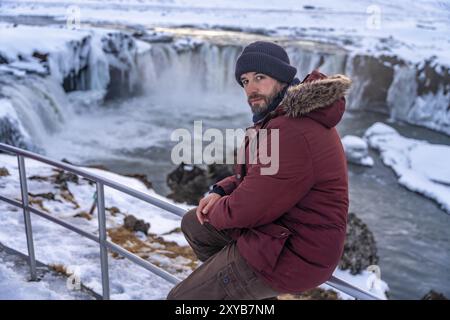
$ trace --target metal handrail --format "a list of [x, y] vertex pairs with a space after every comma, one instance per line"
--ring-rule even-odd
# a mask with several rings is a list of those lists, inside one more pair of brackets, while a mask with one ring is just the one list
[[[121, 247], [107, 240], [104, 194], [104, 185], [136, 198], [181, 217], [186, 213], [186, 210], [177, 206], [124, 185], [92, 173], [69, 164], [53, 160], [41, 155], [15, 147], [6, 144], [0, 143], [0, 150], [17, 155], [20, 180], [22, 200], [21, 202], [4, 197], [0, 195], [0, 200], [12, 205], [23, 209], [31, 280], [36, 280], [36, 262], [34, 250], [30, 212], [59, 225], [95, 242], [99, 243], [100, 247], [100, 251], [103, 299], [110, 299], [109, 280], [108, 249], [127, 258], [134, 263], [146, 269], [169, 282], [173, 284], [178, 284], [181, 280], [171, 274]], [[98, 237], [91, 233], [85, 231], [38, 209], [31, 207], [28, 201], [28, 192], [25, 163], [24, 158], [29, 158], [70, 172], [83, 177], [96, 183], [97, 196], [96, 199], [98, 212], [99, 232]], [[325, 283], [357, 299], [368, 300], [380, 300], [380, 298], [369, 292], [353, 285], [335, 276], [333, 276]]]

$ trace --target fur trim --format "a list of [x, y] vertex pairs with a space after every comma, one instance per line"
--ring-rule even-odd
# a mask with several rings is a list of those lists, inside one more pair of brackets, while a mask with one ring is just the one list
[[351, 84], [351, 79], [343, 75], [338, 74], [323, 79], [306, 82], [288, 88], [285, 96], [281, 104], [288, 117], [299, 117], [316, 109], [327, 106], [331, 104], [345, 95]]

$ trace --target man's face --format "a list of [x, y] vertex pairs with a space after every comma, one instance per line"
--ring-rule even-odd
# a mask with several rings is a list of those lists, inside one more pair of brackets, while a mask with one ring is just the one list
[[251, 72], [243, 73], [240, 78], [247, 96], [248, 102], [251, 108], [253, 114], [257, 114], [265, 111], [268, 107], [277, 94], [281, 91], [283, 87], [282, 83], [267, 75], [261, 73]]

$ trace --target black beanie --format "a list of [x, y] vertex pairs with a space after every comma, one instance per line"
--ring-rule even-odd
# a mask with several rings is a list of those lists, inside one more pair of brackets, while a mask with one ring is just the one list
[[293, 80], [297, 70], [295, 67], [291, 66], [289, 58], [285, 50], [280, 46], [272, 42], [260, 41], [256, 41], [245, 47], [236, 62], [235, 75], [236, 79], [241, 86], [243, 86], [240, 79], [241, 75], [247, 72], [257, 72], [266, 74], [273, 78], [282, 82], [289, 83]]

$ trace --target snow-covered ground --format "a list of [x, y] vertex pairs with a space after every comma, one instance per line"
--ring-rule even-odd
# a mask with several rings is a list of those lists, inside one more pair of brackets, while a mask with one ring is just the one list
[[[177, 250], [188, 245], [179, 230], [180, 218], [153, 206], [106, 187], [105, 192], [106, 221], [110, 240], [119, 239], [119, 244], [180, 278], [186, 277], [198, 263]], [[67, 191], [55, 182], [55, 177], [59, 172], [46, 165], [26, 159], [29, 190], [32, 205], [56, 217], [94, 234], [98, 234], [97, 227], [97, 217], [95, 211], [91, 220], [86, 213], [93, 204], [94, 185], [83, 179], [67, 182]], [[58, 265], [78, 276], [83, 284], [97, 293], [101, 293], [99, 248], [97, 244], [33, 214], [32, 221], [36, 259], [48, 265]], [[171, 287], [169, 283], [125, 259], [119, 259], [114, 254], [109, 255], [111, 299], [164, 299]], [[0, 211], [2, 215], [0, 222], [0, 243], [26, 254], [27, 250], [22, 211], [16, 208], [0, 201]], [[0, 191], [3, 196], [20, 200], [20, 191], [16, 157], [0, 154], [0, 167], [6, 168], [9, 173], [0, 177]], [[47, 290], [44, 284], [38, 285], [24, 283], [20, 285], [22, 277], [14, 273], [10, 266], [6, 265], [0, 268], [0, 281], [11, 288], [17, 285], [22, 292], [36, 288], [36, 293], [23, 297], [36, 298], [57, 298], [57, 294]], [[169, 199], [160, 196], [136, 179], [122, 176], [99, 169], [83, 168], [86, 170], [151, 195], [168, 202], [174, 203]], [[370, 291], [384, 298], [387, 285], [381, 281], [375, 286], [367, 285], [372, 273], [366, 271], [354, 277], [345, 271], [337, 270], [335, 274], [364, 289], [371, 288]], [[131, 214], [151, 224], [148, 237], [143, 232], [128, 233], [122, 229], [125, 214]], [[6, 298], [16, 298], [20, 299], [22, 295], [10, 295], [6, 294]], [[175, 204], [186, 209], [190, 207], [182, 204]], [[126, 238], [120, 241], [120, 236], [126, 234]], [[119, 212], [115, 212], [112, 207], [118, 208]], [[62, 295], [58, 298], [66, 298], [69, 296]], [[163, 238], [162, 242], [157, 237]], [[345, 294], [341, 297], [348, 298]]]
[[48, 270], [44, 267], [37, 267], [39, 281], [29, 281], [30, 276], [27, 261], [20, 257], [11, 253], [7, 253], [0, 245], [0, 300], [40, 300], [83, 299], [94, 299], [91, 295], [80, 290], [67, 290], [73, 287], [72, 282], [68, 283], [71, 279]]
[[448, 36], [450, 32], [450, 4], [445, 1], [425, 0], [412, 2], [407, 0], [397, 1], [377, 0], [353, 1], [349, 0], [334, 2], [326, 0], [313, 1], [297, 0], [287, 0], [274, 3], [251, 0], [244, 1], [206, 0], [133, 0], [121, 1], [81, 0], [66, 1], [56, 0], [26, 0], [18, 1], [2, 0], [0, 15], [7, 16], [29, 15], [36, 16], [51, 16], [62, 21], [68, 21], [69, 25], [104, 22], [148, 27], [189, 25], [208, 28], [215, 27], [222, 27], [269, 31], [271, 34], [300, 36], [304, 39], [311, 39], [341, 44], [353, 51], [374, 54], [386, 53], [400, 56], [408, 61], [421, 61], [434, 55], [440, 64], [450, 65], [450, 42]]
[[374, 124], [365, 132], [364, 137], [368, 142], [370, 147], [379, 151], [384, 164], [392, 168], [398, 177], [398, 182], [409, 190], [417, 192], [437, 202], [446, 212], [450, 213], [450, 168], [449, 164], [450, 154], [450, 146], [446, 145], [439, 145], [431, 144], [425, 141], [407, 138], [402, 136], [393, 128], [385, 124], [379, 122]]
[[[43, 263], [50, 265], [62, 265], [76, 273], [80, 278], [82, 283], [96, 292], [101, 294], [100, 262], [98, 244], [84, 238], [44, 219], [33, 215], [32, 220], [36, 258]], [[37, 196], [33, 197], [37, 207], [84, 230], [98, 235], [96, 213], [91, 220], [81, 217], [74, 217], [77, 213], [90, 211], [95, 187], [85, 180], [79, 180], [79, 184], [68, 182], [68, 188], [73, 196], [69, 196], [52, 183], [38, 178], [37, 180], [29, 179], [29, 192], [33, 194], [52, 192], [55, 196], [55, 200], [50, 200]], [[170, 284], [125, 259], [114, 258], [110, 256], [111, 298], [116, 299], [163, 299], [171, 288]], [[113, 229], [123, 225], [124, 213], [131, 214], [150, 223], [150, 232], [159, 236], [179, 227], [180, 218], [164, 212], [158, 208], [122, 194], [109, 188], [105, 188], [106, 208], [117, 207], [123, 214], [107, 214], [107, 229]], [[17, 209], [0, 201], [2, 216], [0, 223], [0, 243], [24, 253], [27, 252], [22, 213]], [[165, 249], [163, 245], [156, 243], [148, 243], [148, 251], [154, 252], [151, 262], [156, 263], [180, 277], [186, 276], [191, 269], [185, 266], [191, 261], [181, 256], [172, 260], [164, 255]], [[16, 158], [0, 154], [0, 167], [6, 167], [11, 175], [0, 177], [0, 191], [3, 196], [20, 199]], [[109, 178], [113, 177], [115, 181], [162, 199], [137, 179], [124, 177], [100, 170], [87, 168], [87, 170]], [[28, 177], [37, 176], [45, 178], [55, 174], [51, 167], [26, 159]], [[178, 231], [164, 236], [166, 241], [175, 241], [181, 245], [187, 245], [184, 238]], [[147, 238], [143, 233], [138, 233], [135, 238], [126, 239], [125, 243], [142, 240], [146, 242]]]

